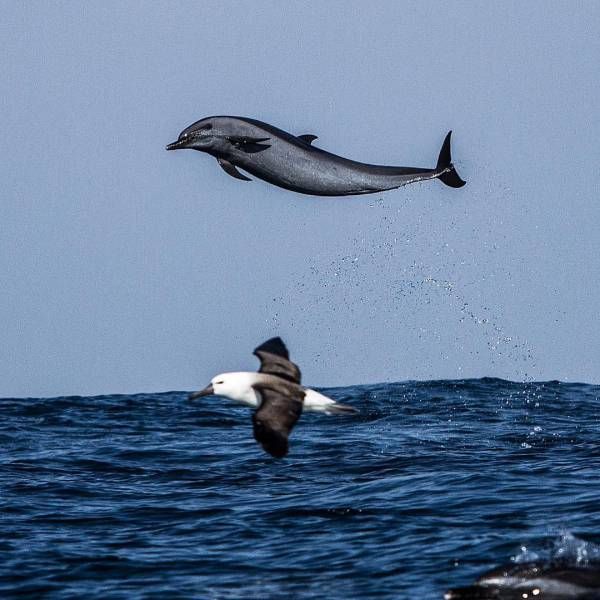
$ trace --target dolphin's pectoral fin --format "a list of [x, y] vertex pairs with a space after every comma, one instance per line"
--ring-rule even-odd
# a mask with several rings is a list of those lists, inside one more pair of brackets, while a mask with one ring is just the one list
[[311, 145], [314, 140], [318, 139], [318, 136], [311, 134], [305, 134], [297, 136], [297, 137], [308, 144]]
[[245, 181], [251, 181], [251, 179], [240, 173], [234, 165], [228, 161], [222, 158], [217, 158], [218, 163], [223, 169], [226, 173], [235, 178]]
[[237, 148], [247, 153], [253, 153], [260, 152], [269, 148], [271, 144], [262, 144], [271, 138], [244, 137], [234, 136], [228, 136], [227, 138], [229, 142]]

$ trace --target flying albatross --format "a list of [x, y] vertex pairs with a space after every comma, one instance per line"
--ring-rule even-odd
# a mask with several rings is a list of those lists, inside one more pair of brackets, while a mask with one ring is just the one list
[[265, 451], [277, 458], [283, 458], [288, 452], [288, 438], [303, 410], [333, 414], [350, 414], [359, 412], [352, 407], [338, 403], [314, 390], [301, 386], [301, 373], [297, 365], [290, 361], [288, 351], [281, 338], [275, 337], [268, 340], [254, 350], [253, 354], [259, 358], [261, 364], [258, 372], [237, 372], [223, 373], [215, 376], [207, 387], [200, 391], [190, 394], [189, 399], [195, 399], [203, 396], [214, 395], [223, 396], [256, 409], [252, 416], [254, 437], [262, 446]]

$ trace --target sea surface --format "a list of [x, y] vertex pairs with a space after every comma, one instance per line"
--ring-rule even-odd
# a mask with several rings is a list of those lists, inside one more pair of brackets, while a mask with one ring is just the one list
[[252, 439], [250, 411], [215, 396], [188, 402], [186, 392], [128, 395], [0, 400], [0, 598], [189, 598], [212, 599], [328, 598], [441, 599], [446, 589], [471, 583], [479, 573], [506, 562], [561, 556], [578, 563], [600, 557], [600, 386], [554, 382], [516, 383], [495, 379], [410, 382], [328, 389], [324, 392], [361, 410], [357, 416], [303, 415], [292, 435], [290, 455], [282, 461], [268, 457]]

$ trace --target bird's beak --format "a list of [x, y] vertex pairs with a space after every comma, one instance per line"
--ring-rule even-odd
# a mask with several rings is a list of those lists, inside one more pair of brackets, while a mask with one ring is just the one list
[[186, 148], [185, 144], [190, 140], [185, 139], [181, 139], [167, 145], [166, 148], [167, 151], [171, 150], [175, 150], [181, 148]]
[[193, 393], [189, 395], [188, 399], [191, 400], [197, 399], [197, 398], [214, 394], [214, 389], [211, 383], [207, 387], [202, 390]]

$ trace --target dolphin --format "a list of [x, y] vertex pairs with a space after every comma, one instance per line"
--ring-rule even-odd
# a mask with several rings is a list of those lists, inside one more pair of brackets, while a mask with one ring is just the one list
[[504, 565], [480, 576], [474, 585], [448, 591], [444, 596], [445, 600], [518, 600], [539, 598], [545, 600], [600, 600], [600, 565], [574, 566], [559, 562], [544, 564], [537, 562], [526, 563]]
[[379, 166], [354, 161], [315, 147], [313, 143], [317, 136], [310, 134], [295, 136], [273, 126], [251, 118], [228, 116], [214, 116], [199, 120], [182, 131], [177, 141], [166, 146], [167, 151], [187, 148], [205, 152], [215, 157], [223, 170], [231, 176], [244, 181], [251, 181], [238, 168], [274, 185], [300, 193], [319, 196], [341, 196], [374, 193], [395, 188], [419, 181], [437, 178], [450, 187], [461, 187], [466, 184], [458, 175], [451, 161], [450, 143], [451, 131], [445, 136], [436, 167], [432, 169], [409, 167]]

